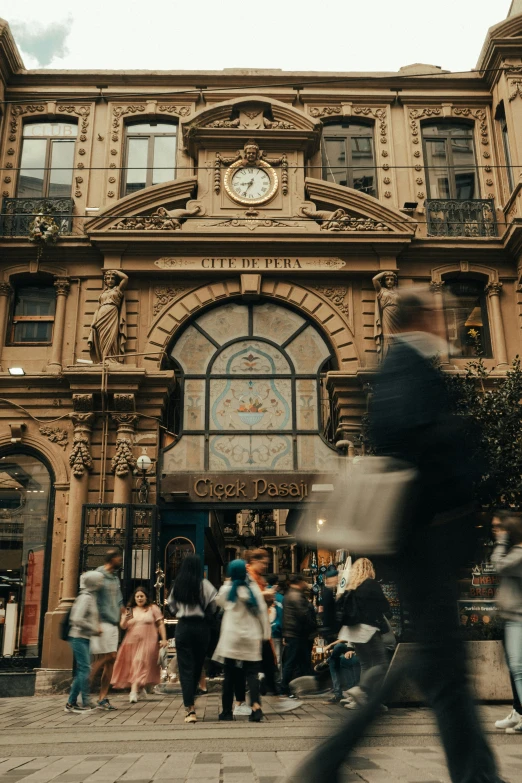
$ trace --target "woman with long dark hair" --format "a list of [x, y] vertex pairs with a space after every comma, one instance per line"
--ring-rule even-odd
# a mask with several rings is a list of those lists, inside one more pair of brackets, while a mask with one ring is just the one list
[[148, 593], [143, 587], [138, 587], [133, 593], [127, 605], [126, 611], [122, 616], [120, 623], [121, 628], [127, 631], [116, 658], [111, 681], [112, 685], [119, 688], [131, 687], [129, 701], [133, 703], [137, 702], [139, 691], [149, 685], [160, 683], [160, 667], [158, 663], [158, 640], [160, 648], [168, 645], [162, 613], [158, 606], [151, 603]]
[[261, 707], [259, 675], [262, 657], [262, 643], [270, 638], [270, 629], [267, 606], [259, 586], [247, 573], [246, 564], [244, 560], [234, 560], [228, 566], [228, 581], [221, 587], [217, 600], [218, 605], [224, 609], [219, 640], [213, 658], [224, 665], [224, 678], [222, 698], [222, 712], [219, 716], [220, 720], [229, 721], [233, 720], [232, 706], [235, 692], [241, 689], [245, 676], [249, 687], [251, 706], [250, 722], [261, 722], [263, 715]]
[[169, 607], [178, 620], [175, 637], [178, 668], [186, 714], [185, 723], [195, 723], [197, 719], [195, 708], [195, 695], [210, 641], [210, 618], [215, 611], [215, 599], [217, 592], [213, 585], [206, 579], [202, 579], [202, 565], [200, 557], [194, 554], [189, 554], [183, 559], [168, 600]]

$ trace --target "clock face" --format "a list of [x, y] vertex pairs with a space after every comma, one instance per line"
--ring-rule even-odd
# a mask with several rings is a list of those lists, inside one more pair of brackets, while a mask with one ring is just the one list
[[231, 186], [234, 194], [242, 200], [255, 202], [266, 198], [270, 193], [272, 189], [272, 184], [269, 174], [261, 168], [253, 167], [245, 167], [237, 170], [234, 174], [231, 181]]

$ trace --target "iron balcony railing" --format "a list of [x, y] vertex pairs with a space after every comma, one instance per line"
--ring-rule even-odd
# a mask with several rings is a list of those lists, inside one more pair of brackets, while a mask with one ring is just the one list
[[62, 235], [70, 235], [72, 231], [72, 214], [74, 203], [72, 198], [4, 198], [2, 212], [0, 219], [0, 235], [5, 236], [29, 236], [34, 219], [40, 215], [52, 216]]
[[427, 225], [428, 236], [443, 237], [497, 237], [497, 230], [494, 203], [493, 199], [470, 199], [466, 200], [446, 199], [428, 199], [425, 203], [426, 207]]

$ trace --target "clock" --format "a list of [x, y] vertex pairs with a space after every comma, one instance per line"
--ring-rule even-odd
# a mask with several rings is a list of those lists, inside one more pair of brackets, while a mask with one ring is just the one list
[[277, 191], [278, 183], [277, 175], [273, 168], [266, 161], [259, 160], [253, 165], [240, 160], [230, 166], [226, 172], [224, 182], [226, 192], [234, 201], [246, 205], [256, 205], [263, 204], [271, 200]]

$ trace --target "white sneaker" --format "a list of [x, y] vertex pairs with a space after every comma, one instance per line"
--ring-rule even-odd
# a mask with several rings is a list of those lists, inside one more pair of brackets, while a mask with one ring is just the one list
[[274, 711], [278, 713], [289, 712], [294, 710], [302, 706], [303, 702], [296, 699], [282, 697], [277, 700], [277, 702], [273, 703]]
[[244, 703], [240, 705], [236, 705], [236, 706], [233, 711], [233, 715], [236, 716], [248, 716], [252, 713], [252, 709], [245, 703]]
[[365, 692], [360, 686], [355, 686], [348, 691], [348, 695], [351, 696], [358, 706], [363, 706], [367, 704], [368, 700], [367, 694]]
[[505, 733], [510, 734], [517, 734], [522, 735], [522, 719], [515, 725], [517, 726], [506, 728]]
[[131, 692], [129, 696], [129, 702], [132, 703], [137, 703], [138, 699], [138, 696], [136, 692]]
[[507, 717], [501, 720], [495, 721], [495, 728], [502, 730], [515, 727], [522, 719], [522, 715], [513, 709]]

